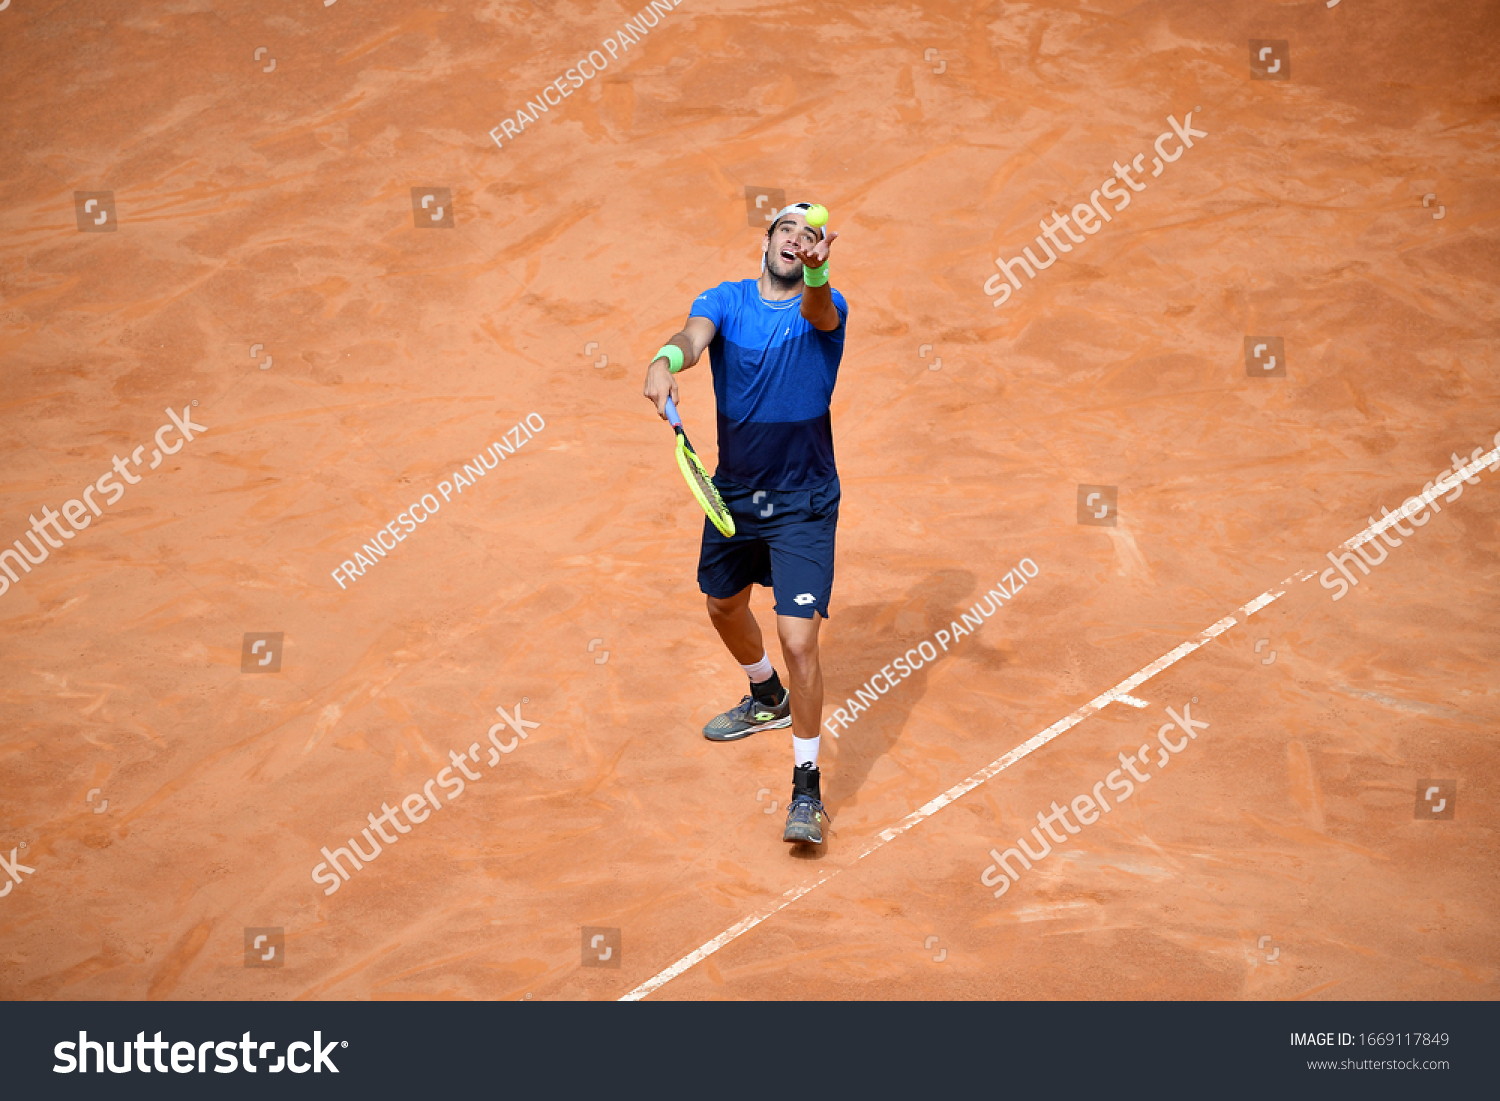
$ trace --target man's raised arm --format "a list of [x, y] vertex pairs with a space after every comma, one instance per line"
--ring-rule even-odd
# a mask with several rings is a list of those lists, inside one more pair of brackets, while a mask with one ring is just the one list
[[801, 316], [821, 332], [830, 332], [839, 328], [840, 318], [833, 301], [827, 266], [832, 242], [840, 235], [835, 231], [831, 231], [811, 249], [800, 243], [794, 246], [794, 252], [804, 266], [804, 287], [800, 310]]

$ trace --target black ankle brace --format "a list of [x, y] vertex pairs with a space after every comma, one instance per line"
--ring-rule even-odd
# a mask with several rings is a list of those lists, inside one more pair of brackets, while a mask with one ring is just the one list
[[770, 706], [774, 706], [781, 701], [784, 689], [774, 669], [769, 679], [759, 683], [751, 682], [751, 693], [756, 702]]
[[816, 765], [799, 765], [794, 768], [794, 784], [793, 797], [800, 795], [807, 795], [821, 803], [820, 784], [820, 772]]

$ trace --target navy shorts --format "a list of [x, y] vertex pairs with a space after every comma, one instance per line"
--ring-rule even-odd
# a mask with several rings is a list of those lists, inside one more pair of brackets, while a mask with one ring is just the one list
[[705, 518], [698, 576], [701, 591], [712, 598], [727, 599], [754, 583], [774, 588], [776, 614], [811, 619], [815, 611], [827, 618], [834, 572], [835, 536], [841, 493], [838, 477], [821, 486], [799, 490], [756, 490], [714, 477], [714, 481], [734, 520], [737, 534], [726, 538]]

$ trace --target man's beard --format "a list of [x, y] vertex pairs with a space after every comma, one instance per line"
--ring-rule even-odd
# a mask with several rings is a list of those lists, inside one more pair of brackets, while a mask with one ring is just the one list
[[779, 272], [778, 268], [784, 263], [778, 254], [768, 253], [766, 257], [766, 270], [774, 284], [778, 285], [780, 289], [787, 289], [800, 283], [802, 274], [800, 261], [793, 261]]

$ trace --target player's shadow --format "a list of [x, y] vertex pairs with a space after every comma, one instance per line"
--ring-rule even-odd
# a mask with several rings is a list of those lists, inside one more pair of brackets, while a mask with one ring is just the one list
[[[837, 642], [822, 647], [825, 687], [825, 719], [838, 707], [842, 707], [869, 678], [894, 659], [933, 637], [938, 629], [947, 629], [977, 602], [982, 603], [991, 583], [979, 584], [975, 575], [965, 570], [947, 569], [932, 573], [912, 587], [899, 601], [834, 608], [838, 617]], [[946, 663], [973, 660], [989, 671], [999, 671], [1007, 661], [1005, 653], [985, 642], [984, 634], [1002, 629], [1006, 612], [997, 609], [979, 628], [951, 643], [947, 653], [934, 641], [938, 654], [863, 711], [849, 728], [840, 730], [836, 771], [830, 777], [828, 808], [836, 826], [839, 809], [857, 797], [877, 761], [891, 750], [899, 740], [917, 703], [925, 697], [932, 672]]]

